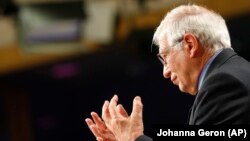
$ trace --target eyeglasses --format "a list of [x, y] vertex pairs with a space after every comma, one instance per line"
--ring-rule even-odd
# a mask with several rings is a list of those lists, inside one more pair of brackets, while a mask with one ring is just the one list
[[166, 56], [167, 55], [163, 56], [165, 57], [163, 58], [158, 52], [157, 56], [159, 60], [163, 65], [163, 66], [167, 66], [167, 64], [166, 59], [165, 60]]
[[[163, 57], [162, 56], [161, 54], [163, 53], [159, 53], [158, 52], [157, 57], [163, 65], [163, 66], [167, 66], [166, 58], [168, 55], [168, 53], [165, 53]], [[175, 46], [176, 46], [182, 42], [182, 40], [179, 41], [175, 44], [167, 48], [171, 48]], [[168, 50], [167, 52], [169, 52]]]

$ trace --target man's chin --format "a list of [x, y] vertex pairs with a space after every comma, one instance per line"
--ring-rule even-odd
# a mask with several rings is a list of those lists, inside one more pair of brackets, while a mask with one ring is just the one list
[[193, 89], [195, 90], [189, 90], [184, 87], [181, 85], [179, 85], [179, 90], [184, 93], [187, 93], [194, 96], [195, 95], [197, 94], [197, 90]]
[[188, 90], [184, 88], [183, 85], [179, 84], [176, 86], [178, 86], [180, 91], [184, 93], [190, 93], [187, 91]]

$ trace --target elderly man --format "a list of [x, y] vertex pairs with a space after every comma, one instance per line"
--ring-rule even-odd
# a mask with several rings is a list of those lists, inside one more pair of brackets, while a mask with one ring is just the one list
[[[231, 47], [230, 38], [225, 21], [220, 15], [204, 7], [196, 5], [181, 5], [170, 11], [161, 22], [154, 34], [153, 41], [159, 48], [159, 52], [157, 55], [163, 65], [163, 77], [170, 78], [173, 83], [178, 86], [181, 91], [196, 96], [190, 114], [189, 125], [212, 124], [250, 124], [250, 63], [236, 54]], [[118, 97], [116, 94], [110, 102], [105, 101], [102, 112], [102, 120], [95, 111], [91, 113], [93, 120], [88, 118], [86, 120], [89, 127], [97, 139], [99, 141], [149, 141], [152, 139], [143, 134], [142, 105], [141, 98], [137, 96], [134, 100], [132, 113], [129, 116], [122, 105], [117, 105]]]

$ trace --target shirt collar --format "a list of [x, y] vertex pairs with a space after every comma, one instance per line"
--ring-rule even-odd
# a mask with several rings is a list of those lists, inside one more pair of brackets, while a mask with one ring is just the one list
[[222, 50], [223, 49], [219, 50], [208, 60], [208, 61], [202, 70], [202, 71], [199, 77], [198, 85], [198, 89], [199, 91], [201, 87], [205, 76], [208, 69], [211, 64], [218, 55]]

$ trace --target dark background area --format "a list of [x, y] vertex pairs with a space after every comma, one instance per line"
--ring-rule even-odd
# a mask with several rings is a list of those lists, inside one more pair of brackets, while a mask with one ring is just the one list
[[[115, 42], [110, 45], [104, 46], [105, 50], [60, 61], [6, 75], [0, 77], [0, 141], [4, 141], [19, 140], [16, 138], [21, 136], [23, 140], [50, 141], [79, 141], [96, 140], [85, 123], [85, 118], [90, 117], [90, 112], [95, 111], [100, 114], [102, 105], [105, 100], [109, 100], [116, 93], [119, 97], [119, 103], [122, 103], [129, 113], [131, 112], [133, 98], [138, 95], [142, 97], [142, 101], [144, 105], [144, 113], [145, 134], [152, 136], [152, 126], [155, 124], [187, 124], [188, 113], [193, 101], [194, 97], [180, 92], [177, 87], [172, 84], [170, 80], [167, 80], [162, 77], [162, 65], [157, 59], [156, 55], [157, 49], [151, 51], [150, 47], [154, 29], [149, 29], [145, 30], [134, 30], [130, 34], [125, 42]], [[231, 36], [232, 46], [238, 54], [250, 61], [250, 42], [248, 38], [250, 33], [250, 15], [246, 14], [239, 17], [226, 19]], [[14, 6], [13, 11], [17, 10]]]
[[[179, 92], [177, 87], [172, 85], [170, 81], [162, 78], [162, 66], [155, 56], [155, 54], [150, 52], [150, 45], [145, 50], [129, 51], [122, 49], [111, 49], [107, 51], [77, 58], [46, 66], [14, 74], [1, 78], [2, 85], [6, 91], [14, 91], [12, 96], [19, 95], [26, 95], [30, 102], [28, 107], [31, 115], [29, 123], [31, 124], [35, 136], [35, 140], [47, 141], [51, 140], [89, 140], [94, 138], [85, 123], [85, 118], [90, 117], [90, 112], [95, 111], [101, 114], [101, 108], [104, 100], [109, 100], [114, 94], [118, 94], [119, 98], [119, 103], [122, 103], [129, 113], [131, 112], [133, 98], [138, 95], [141, 96], [144, 106], [144, 113], [145, 133], [151, 134], [152, 125], [157, 123], [180, 124], [187, 124], [187, 115], [193, 98], [186, 94]], [[4, 100], [11, 100], [11, 94]], [[6, 122], [9, 118], [5, 116]]]

